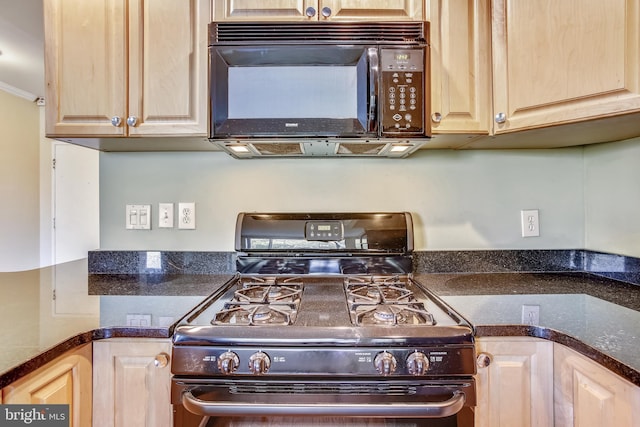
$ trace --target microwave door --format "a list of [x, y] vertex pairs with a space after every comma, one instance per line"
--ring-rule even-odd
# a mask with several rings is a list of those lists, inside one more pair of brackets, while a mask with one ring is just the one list
[[372, 71], [377, 70], [377, 48], [364, 46], [306, 45], [279, 45], [275, 46], [214, 46], [210, 52], [211, 128], [211, 138], [218, 139], [254, 137], [377, 137], [375, 90], [377, 86], [377, 77], [372, 77]]

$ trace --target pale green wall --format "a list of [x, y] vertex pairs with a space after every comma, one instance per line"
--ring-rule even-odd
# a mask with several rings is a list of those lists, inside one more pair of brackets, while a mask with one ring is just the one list
[[631, 140], [585, 147], [585, 219], [585, 249], [622, 254], [640, 258], [640, 137]]
[[[302, 159], [236, 160], [223, 153], [100, 153], [101, 248], [106, 249], [133, 249], [233, 251], [235, 216], [242, 211], [377, 211], [406, 210], [413, 213], [416, 223], [416, 250], [537, 248], [541, 249], [584, 248], [583, 148], [550, 150], [478, 151], [423, 150], [407, 159]], [[197, 227], [195, 231], [156, 228], [158, 202], [196, 202]], [[153, 229], [149, 231], [124, 230], [126, 203], [152, 204]], [[520, 209], [539, 209], [542, 234], [537, 238], [520, 238]]]
[[16, 271], [36, 268], [40, 267], [40, 200], [39, 189], [40, 183], [39, 164], [39, 107], [34, 103], [0, 90], [0, 173], [0, 198], [1, 202], [0, 217], [0, 271]]

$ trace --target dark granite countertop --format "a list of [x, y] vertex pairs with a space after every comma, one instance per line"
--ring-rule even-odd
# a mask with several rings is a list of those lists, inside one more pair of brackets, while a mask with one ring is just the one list
[[[87, 274], [87, 259], [38, 270], [16, 273], [0, 273], [0, 317], [5, 325], [13, 325], [3, 329], [3, 346], [0, 352], [0, 389], [75, 346], [94, 340], [113, 337], [143, 337], [170, 338], [174, 323], [212, 292], [231, 278], [230, 274], [148, 274], [132, 272], [125, 274]], [[569, 346], [640, 386], [640, 287], [584, 273], [519, 273], [438, 273], [416, 274], [415, 278], [455, 308], [475, 326], [477, 336], [526, 336], [543, 338]], [[540, 321], [536, 326], [522, 323], [522, 308], [523, 304], [540, 306]]]
[[[116, 337], [171, 338], [173, 324], [230, 278], [231, 274], [146, 274], [117, 274], [89, 275], [86, 259], [35, 270], [11, 273], [0, 273], [0, 320], [4, 326], [2, 330], [2, 345], [0, 349], [0, 389], [26, 374], [49, 362], [66, 351], [94, 340]], [[149, 324], [140, 327], [140, 320], [149, 318]]]
[[[637, 385], [640, 386], [640, 286], [621, 282], [580, 272], [565, 273], [493, 273], [419, 274], [414, 277], [452, 306], [475, 326], [477, 337], [492, 336], [525, 336], [542, 338], [563, 344], [583, 354]], [[523, 322], [522, 305], [539, 306], [539, 322], [531, 325]]]

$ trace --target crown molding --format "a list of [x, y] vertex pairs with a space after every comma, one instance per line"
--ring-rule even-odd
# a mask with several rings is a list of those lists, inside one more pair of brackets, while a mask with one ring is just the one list
[[15, 87], [8, 84], [4, 82], [0, 81], [0, 90], [2, 90], [13, 95], [33, 102], [37, 100], [39, 97], [31, 93]]

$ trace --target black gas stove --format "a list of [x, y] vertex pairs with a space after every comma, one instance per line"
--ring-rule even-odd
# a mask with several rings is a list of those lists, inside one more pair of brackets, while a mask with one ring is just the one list
[[286, 414], [361, 417], [381, 417], [385, 408], [360, 402], [366, 394], [374, 404], [381, 394], [397, 403], [386, 416], [397, 418], [438, 418], [454, 420], [475, 404], [475, 356], [473, 330], [470, 323], [412, 277], [413, 225], [409, 213], [271, 214], [246, 213], [238, 216], [236, 240], [238, 274], [185, 317], [175, 329], [172, 363], [174, 405], [201, 416], [278, 415]]

